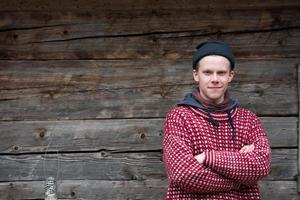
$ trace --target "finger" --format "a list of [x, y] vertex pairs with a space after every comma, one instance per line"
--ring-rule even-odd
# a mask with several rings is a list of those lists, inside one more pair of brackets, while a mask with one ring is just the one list
[[200, 155], [195, 156], [196, 159], [201, 165], [204, 161], [204, 155], [202, 154], [198, 154]]
[[243, 147], [240, 151], [240, 153], [249, 153], [253, 151], [255, 147], [252, 143], [251, 145], [247, 145]]
[[239, 151], [242, 153], [244, 153], [246, 149], [246, 146], [245, 146]]
[[244, 148], [243, 146], [239, 152], [241, 153], [245, 153], [246, 149], [247, 151], [247, 146], [244, 146]]
[[250, 148], [249, 146], [246, 146], [243, 153], [248, 153]]
[[244, 153], [250, 153], [252, 151], [250, 146], [248, 146], [246, 152]]
[[248, 153], [252, 151], [253, 151], [253, 146], [249, 145], [247, 145], [243, 147], [242, 153]]
[[255, 148], [256, 147], [252, 144], [251, 146], [250, 144], [250, 152], [252, 152]]

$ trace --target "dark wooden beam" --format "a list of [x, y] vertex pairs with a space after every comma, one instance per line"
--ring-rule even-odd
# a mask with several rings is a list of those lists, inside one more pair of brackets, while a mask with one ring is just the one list
[[[5, 155], [0, 155], [0, 181], [6, 182], [9, 181], [19, 181], [44, 180], [46, 176], [57, 176], [61, 179], [70, 180], [86, 179], [107, 180], [137, 180], [160, 179], [165, 178], [165, 172], [162, 160], [162, 156], [161, 152], [120, 153], [122, 152], [116, 153], [108, 151], [99, 151], [101, 152], [89, 153], [77, 152], [65, 154], [56, 153], [46, 154]], [[298, 171], [297, 164], [297, 149], [272, 149], [272, 167], [271, 174], [265, 179], [270, 180], [295, 180]]]
[[[99, 199], [114, 200], [135, 199], [152, 200], [163, 199], [166, 193], [167, 181], [166, 179], [158, 180], [160, 179], [151, 179], [153, 180], [141, 181], [117, 181], [95, 180], [58, 180], [58, 199], [72, 199], [93, 200]], [[21, 181], [19, 182], [12, 182], [0, 183], [0, 199], [44, 199], [44, 181]], [[294, 200], [299, 200], [296, 190], [297, 185], [296, 181], [261, 181], [259, 185], [261, 189], [262, 200], [281, 200], [285, 199]]]
[[[299, 49], [300, 37], [300, 28], [295, 28], [291, 29], [283, 29], [266, 31], [252, 32], [230, 33], [223, 34], [217, 33], [213, 33], [209, 35], [196, 34], [190, 35], [182, 35], [177, 33], [146, 35], [130, 35], [99, 37], [96, 35], [87, 37], [83, 35], [70, 40], [62, 38], [42, 41], [36, 40], [26, 43], [19, 42], [7, 43], [9, 40], [5, 34], [0, 35], [0, 40], [5, 42], [0, 44], [0, 59], [8, 60], [59, 60], [82, 59], [169, 59], [173, 60], [182, 59], [190, 59], [197, 45], [202, 41], [210, 39], [218, 39], [223, 40], [230, 44], [237, 58], [291, 58], [300, 57]], [[12, 40], [17, 40], [18, 36], [14, 39], [14, 33]]]
[[[177, 103], [184, 95], [192, 90], [193, 84], [191, 72], [190, 60], [168, 61], [157, 60], [152, 62], [143, 60], [131, 61], [120, 61], [45, 61], [41, 62], [1, 61], [0, 66], [1, 73], [0, 78], [0, 120], [46, 120], [69, 119], [136, 118], [164, 117], [167, 111]], [[241, 105], [254, 111], [259, 115], [282, 115], [289, 116], [298, 114], [297, 82], [295, 65], [300, 61], [296, 59], [276, 59], [263, 61], [255, 60], [241, 61], [237, 66], [236, 80], [232, 83], [231, 92], [234, 97], [238, 99]]]
[[[164, 119], [126, 119], [124, 120], [84, 120], [52, 121], [0, 122], [0, 153], [10, 154], [33, 153], [42, 153], [46, 151], [51, 152], [75, 152], [98, 151], [104, 150], [117, 152], [148, 151], [160, 150], [162, 148], [163, 126]], [[296, 117], [265, 117], [261, 120], [270, 139], [273, 148], [297, 148], [297, 136], [298, 132], [297, 128], [298, 120]]]

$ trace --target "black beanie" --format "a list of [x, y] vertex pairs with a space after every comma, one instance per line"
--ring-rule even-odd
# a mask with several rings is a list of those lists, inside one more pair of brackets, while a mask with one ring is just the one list
[[233, 54], [229, 46], [225, 43], [221, 41], [214, 41], [210, 40], [199, 44], [196, 48], [197, 49], [195, 53], [194, 52], [192, 60], [193, 62], [193, 69], [196, 69], [197, 64], [200, 59], [206, 56], [211, 55], [218, 55], [226, 57], [230, 62], [231, 64], [231, 68], [233, 71], [235, 63], [235, 59]]

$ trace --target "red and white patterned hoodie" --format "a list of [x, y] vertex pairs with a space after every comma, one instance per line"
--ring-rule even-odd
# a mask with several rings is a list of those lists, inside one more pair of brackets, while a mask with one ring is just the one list
[[[166, 196], [166, 200], [199, 200], [197, 199], [222, 200], [227, 199], [234, 200], [261, 199], [258, 185], [258, 181], [269, 174], [270, 170], [271, 151], [268, 138], [259, 119], [255, 114], [248, 110], [243, 108], [235, 107], [228, 112], [213, 112], [209, 113], [202, 109], [189, 105], [181, 105], [171, 110], [167, 115], [164, 126], [164, 135], [163, 148], [164, 162], [169, 180], [168, 190]], [[239, 151], [244, 145], [254, 144], [255, 148], [251, 153], [239, 153]], [[200, 153], [205, 152], [205, 161], [201, 165], [194, 157]], [[219, 123], [217, 127], [211, 121], [212, 118]], [[234, 125], [234, 139], [232, 134]]]

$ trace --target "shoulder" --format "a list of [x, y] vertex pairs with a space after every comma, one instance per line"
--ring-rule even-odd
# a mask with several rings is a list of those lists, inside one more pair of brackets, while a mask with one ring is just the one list
[[252, 111], [248, 109], [244, 108], [236, 108], [238, 109], [237, 112], [237, 121], [238, 121], [243, 124], [248, 124], [250, 127], [258, 124], [261, 124], [261, 119]]
[[190, 106], [186, 106], [182, 105], [184, 106], [179, 106], [175, 107], [168, 112], [166, 118], [165, 117], [165, 122], [176, 122], [181, 124], [185, 124], [185, 125], [190, 123], [195, 117], [195, 113], [191, 110]]
[[252, 111], [248, 109], [239, 107], [238, 106], [237, 111], [238, 115], [241, 116], [251, 118], [258, 118], [256, 114]]
[[176, 117], [185, 118], [188, 116], [190, 116], [192, 113], [189, 107], [187, 106], [178, 106], [176, 107], [175, 107], [168, 111], [170, 112], [167, 113], [167, 117], [165, 118], [172, 118]]

